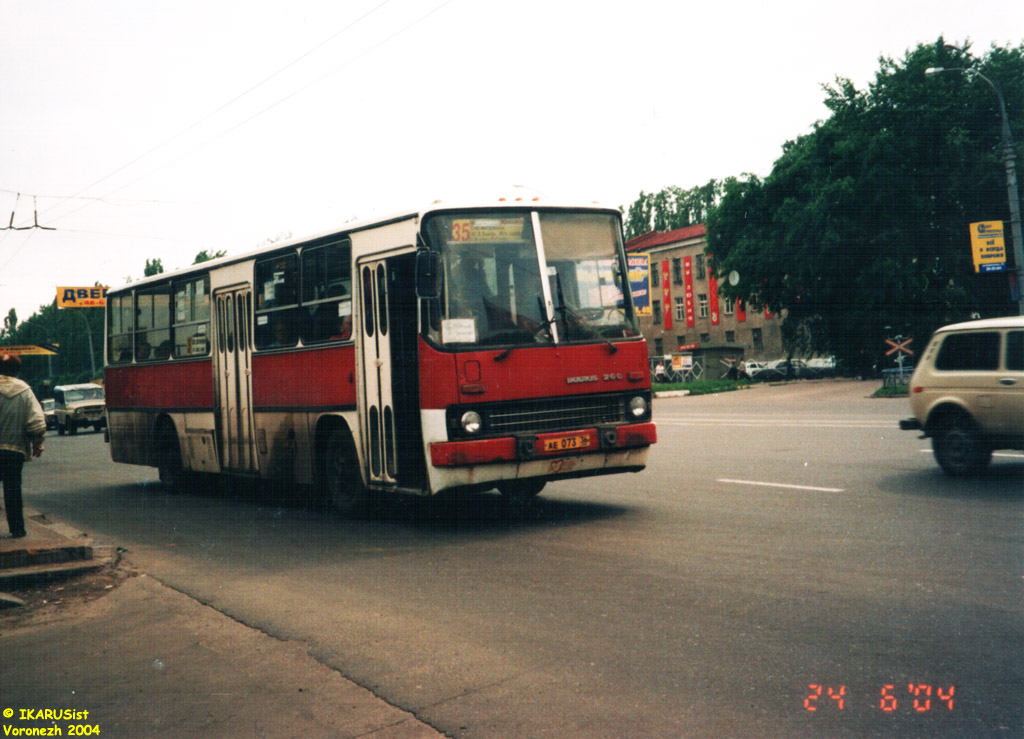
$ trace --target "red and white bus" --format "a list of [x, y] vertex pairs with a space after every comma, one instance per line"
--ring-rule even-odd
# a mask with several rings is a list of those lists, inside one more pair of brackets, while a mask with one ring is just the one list
[[648, 359], [631, 300], [619, 213], [612, 209], [501, 201], [493, 204], [458, 207], [443, 204], [209, 262], [132, 283], [108, 292], [105, 384], [111, 450], [113, 461], [158, 467], [161, 481], [176, 486], [192, 473], [229, 474], [319, 486], [333, 507], [348, 512], [381, 491], [428, 495], [455, 489], [497, 489], [513, 499], [536, 495], [550, 480], [642, 470], [654, 441]]

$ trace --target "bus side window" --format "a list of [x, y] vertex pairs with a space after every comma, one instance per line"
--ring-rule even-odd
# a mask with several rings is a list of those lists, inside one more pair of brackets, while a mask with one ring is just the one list
[[297, 339], [296, 323], [300, 323], [298, 255], [294, 252], [288, 252], [257, 262], [255, 266], [255, 284], [256, 300], [255, 313], [256, 319], [255, 342], [257, 350], [294, 346]]
[[348, 240], [325, 245], [304, 249], [302, 253], [302, 322], [299, 328], [303, 344], [310, 344], [351, 339], [351, 246]]

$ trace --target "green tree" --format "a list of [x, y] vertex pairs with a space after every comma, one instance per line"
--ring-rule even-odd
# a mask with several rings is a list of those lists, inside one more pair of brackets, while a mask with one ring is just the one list
[[790, 348], [836, 354], [849, 365], [867, 368], [880, 359], [884, 338], [898, 333], [918, 337], [917, 349], [937, 325], [978, 315], [1004, 315], [1014, 312], [1004, 274], [974, 275], [969, 240], [970, 222], [1009, 219], [1004, 174], [999, 158], [1000, 122], [997, 100], [984, 81], [968, 73], [925, 77], [927, 67], [976, 69], [999, 83], [1005, 94], [1015, 140], [1020, 142], [1024, 118], [1024, 48], [993, 48], [977, 60], [966, 50], [945, 45], [942, 40], [910, 50], [901, 61], [882, 58], [874, 81], [863, 91], [844, 78], [824, 88], [829, 118], [816, 124], [810, 133], [784, 145], [782, 155], [764, 180], [751, 175], [726, 180], [721, 201], [709, 214], [708, 252], [717, 275], [738, 271], [741, 280], [735, 288], [723, 283], [722, 294], [785, 314], [783, 334]]
[[656, 193], [641, 193], [625, 212], [625, 222], [624, 229], [627, 240], [651, 231], [667, 231], [705, 222], [709, 212], [717, 203], [722, 191], [722, 184], [714, 179], [703, 185], [687, 189], [671, 186]]
[[198, 264], [203, 262], [210, 261], [225, 256], [228, 252], [221, 250], [214, 252], [204, 249], [197, 254], [194, 260], [193, 264]]
[[151, 259], [153, 260], [147, 259], [144, 271], [144, 276], [147, 277], [162, 273], [164, 272], [164, 268], [162, 264], [162, 260], [158, 258]]
[[18, 324], [17, 314], [15, 309], [11, 308], [8, 314], [4, 319], [4, 325], [2, 330], [0, 330], [0, 338], [11, 337], [14, 335]]

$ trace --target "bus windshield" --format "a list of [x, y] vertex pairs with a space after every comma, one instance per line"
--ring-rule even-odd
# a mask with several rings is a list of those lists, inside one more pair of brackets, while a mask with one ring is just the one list
[[[446, 345], [500, 346], [560, 342], [596, 342], [638, 335], [626, 281], [627, 272], [623, 264], [618, 219], [612, 214], [585, 212], [538, 212], [542, 250], [538, 246], [532, 215], [528, 212], [473, 213], [437, 215], [426, 222], [424, 232], [429, 247], [440, 252], [444, 266], [444, 287], [437, 318], [429, 327], [433, 340]], [[545, 306], [549, 296], [554, 310], [549, 316]], [[542, 282], [542, 258], [548, 284]]]

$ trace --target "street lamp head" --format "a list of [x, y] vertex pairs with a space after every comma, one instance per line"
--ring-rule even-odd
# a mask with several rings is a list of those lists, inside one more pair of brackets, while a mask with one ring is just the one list
[[947, 70], [941, 67], [931, 67], [926, 69], [924, 73], [926, 76], [930, 76], [941, 73]]

